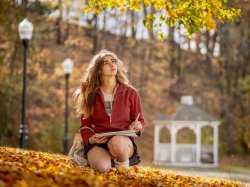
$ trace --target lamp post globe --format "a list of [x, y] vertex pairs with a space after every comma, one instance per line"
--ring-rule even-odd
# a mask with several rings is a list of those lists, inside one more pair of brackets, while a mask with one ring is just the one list
[[19, 23], [18, 28], [19, 35], [21, 40], [26, 40], [24, 39], [31, 40], [33, 31], [33, 24], [26, 18], [21, 22]]
[[68, 99], [69, 83], [69, 77], [72, 72], [73, 68], [73, 61], [69, 58], [68, 58], [64, 60], [63, 64], [63, 68], [65, 76], [66, 83], [65, 92], [65, 124], [64, 135], [63, 146], [64, 150], [64, 154], [67, 154], [69, 150], [69, 143], [68, 126]]
[[67, 74], [71, 74], [73, 69], [73, 61], [69, 58], [68, 58], [64, 60], [63, 65], [64, 74], [66, 75]]
[[24, 47], [24, 54], [23, 73], [23, 83], [22, 102], [22, 120], [19, 131], [20, 141], [20, 147], [25, 149], [27, 148], [28, 138], [28, 130], [26, 122], [26, 107], [27, 103], [26, 94], [26, 89], [27, 75], [26, 71], [28, 52], [28, 47], [29, 41], [32, 37], [33, 30], [33, 26], [31, 22], [26, 19], [23, 20], [23, 21], [19, 23], [18, 28], [19, 35]]

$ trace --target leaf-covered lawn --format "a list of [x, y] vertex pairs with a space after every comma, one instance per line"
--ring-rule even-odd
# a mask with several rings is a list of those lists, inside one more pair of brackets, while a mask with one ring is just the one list
[[198, 187], [215, 186], [224, 186], [229, 187], [240, 186], [244, 186], [243, 184], [233, 181], [208, 179], [203, 177], [197, 177], [180, 175], [162, 170], [144, 167], [133, 166], [127, 171], [122, 169], [119, 171], [113, 167], [110, 172], [106, 174], [99, 173], [89, 168], [81, 168], [72, 164], [66, 155], [53, 154], [24, 150], [16, 148], [12, 148], [0, 147], [0, 187], [6, 186], [19, 186], [23, 187], [30, 186], [48, 186], [52, 187], [63, 186], [113, 186], [170, 186]]

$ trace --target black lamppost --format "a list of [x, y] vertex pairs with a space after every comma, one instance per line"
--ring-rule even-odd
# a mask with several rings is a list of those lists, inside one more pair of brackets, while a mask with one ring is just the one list
[[63, 65], [64, 72], [66, 80], [65, 95], [65, 128], [63, 144], [64, 150], [64, 154], [67, 154], [69, 150], [68, 151], [69, 146], [68, 148], [69, 143], [68, 145], [69, 140], [68, 131], [68, 97], [69, 83], [69, 79], [71, 72], [72, 74], [73, 66], [73, 61], [69, 58], [68, 58], [64, 60]]
[[26, 77], [27, 79], [26, 70], [26, 65], [28, 53], [28, 47], [29, 41], [32, 37], [33, 27], [32, 23], [27, 20], [29, 19], [24, 19], [18, 26], [18, 30], [20, 38], [22, 41], [24, 48], [24, 57], [23, 76], [23, 84], [22, 103], [22, 123], [21, 123], [19, 132], [20, 138], [20, 147], [23, 148], [27, 148], [28, 136], [28, 130], [26, 122]]

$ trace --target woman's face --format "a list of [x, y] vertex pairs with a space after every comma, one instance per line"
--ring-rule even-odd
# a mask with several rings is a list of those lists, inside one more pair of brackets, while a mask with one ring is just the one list
[[104, 59], [104, 61], [102, 69], [102, 75], [105, 76], [115, 76], [117, 73], [117, 63], [115, 59], [111, 56], [105, 56]]

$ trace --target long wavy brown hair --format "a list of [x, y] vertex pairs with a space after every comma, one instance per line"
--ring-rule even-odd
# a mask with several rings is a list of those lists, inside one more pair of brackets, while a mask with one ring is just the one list
[[107, 50], [102, 50], [100, 51], [94, 55], [90, 62], [86, 71], [83, 76], [80, 87], [76, 89], [76, 90], [73, 95], [73, 98], [75, 106], [76, 111], [76, 115], [79, 116], [83, 115], [85, 119], [86, 118], [92, 114], [93, 110], [93, 105], [97, 89], [102, 86], [103, 82], [101, 75], [101, 71], [104, 63], [104, 58], [105, 56], [109, 56], [113, 57], [116, 61], [117, 65], [117, 71], [116, 78], [117, 82], [123, 84], [127, 86], [131, 86], [127, 77], [126, 70], [124, 66], [122, 61], [112, 52]]

